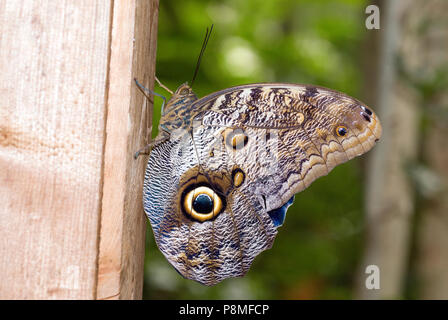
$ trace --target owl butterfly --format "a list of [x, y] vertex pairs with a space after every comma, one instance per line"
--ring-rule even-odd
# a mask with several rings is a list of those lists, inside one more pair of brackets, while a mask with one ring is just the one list
[[[283, 224], [287, 209], [293, 202], [295, 194], [305, 189], [317, 178], [327, 174], [336, 166], [370, 150], [381, 136], [381, 125], [376, 115], [361, 102], [342, 93], [320, 87], [281, 83], [260, 83], [229, 88], [198, 99], [188, 84], [180, 85], [162, 111], [158, 135], [151, 145], [151, 150], [145, 174], [143, 197], [144, 209], [150, 221], [158, 247], [168, 260], [181, 275], [207, 285], [213, 285], [229, 277], [243, 276], [249, 269], [255, 257], [262, 251], [272, 247], [279, 226]], [[192, 82], [196, 76], [200, 62], [214, 25], [207, 31]]]
[[167, 103], [160, 120], [159, 132], [150, 154], [145, 175], [144, 192], [144, 209], [150, 221], [157, 244], [160, 250], [179, 273], [186, 278], [195, 280], [207, 285], [213, 285], [226, 278], [242, 276], [247, 272], [255, 257], [262, 251], [272, 247], [278, 228], [284, 221], [287, 208], [293, 201], [295, 194], [305, 189], [318, 177], [328, 174], [334, 167], [366, 152], [372, 148], [381, 136], [381, 125], [376, 115], [361, 102], [342, 93], [320, 87], [281, 83], [261, 83], [228, 88], [198, 99], [188, 84], [181, 85]]

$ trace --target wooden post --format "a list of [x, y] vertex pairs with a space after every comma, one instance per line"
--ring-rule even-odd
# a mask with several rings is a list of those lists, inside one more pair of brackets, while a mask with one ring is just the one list
[[0, 295], [0, 299], [99, 299], [116, 298], [125, 299], [142, 298], [145, 220], [142, 208], [142, 190], [144, 159], [133, 160], [133, 153], [147, 142], [146, 117], [150, 115], [150, 108], [133, 83], [134, 76], [150, 88], [153, 84], [157, 27], [158, 0], [73, 1], [63, 2], [54, 0], [26, 1], [0, 0], [0, 138]]

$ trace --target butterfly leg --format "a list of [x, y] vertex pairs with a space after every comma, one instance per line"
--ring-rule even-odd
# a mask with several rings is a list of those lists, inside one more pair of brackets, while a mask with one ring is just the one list
[[141, 155], [149, 155], [153, 147], [170, 139], [169, 134], [164, 134], [156, 137], [156, 139], [152, 141], [144, 147], [136, 152], [134, 155], [134, 159], [136, 159]]
[[160, 80], [155, 76], [155, 79], [156, 81], [159, 85], [161, 87], [167, 91], [172, 95], [174, 94], [172, 90], [169, 89], [169, 88], [162, 84]]

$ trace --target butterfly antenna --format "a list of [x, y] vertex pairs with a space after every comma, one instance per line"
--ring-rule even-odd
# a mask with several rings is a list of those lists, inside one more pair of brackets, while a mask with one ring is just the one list
[[209, 28], [206, 29], [206, 33], [204, 39], [200, 53], [198, 57], [198, 58], [195, 70], [194, 75], [191, 82], [191, 85], [192, 87], [195, 80], [198, 73], [199, 68], [201, 61], [203, 55], [208, 42], [213, 29], [213, 26], [215, 25], [212, 24], [209, 31]]

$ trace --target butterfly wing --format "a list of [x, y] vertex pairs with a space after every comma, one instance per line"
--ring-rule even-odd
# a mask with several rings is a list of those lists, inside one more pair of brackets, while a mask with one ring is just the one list
[[[265, 192], [267, 211], [272, 210], [284, 204], [295, 194], [306, 188], [318, 177], [328, 174], [334, 167], [370, 150], [380, 138], [382, 129], [378, 118], [375, 113], [361, 102], [342, 93], [322, 87], [287, 84], [257, 84], [230, 88], [203, 98], [195, 103], [197, 109], [202, 110], [196, 115], [194, 120], [205, 126], [230, 128], [242, 131], [249, 136], [248, 147], [241, 148], [234, 157], [238, 158], [241, 165], [246, 166], [253, 164], [256, 169], [246, 170], [249, 180], [254, 182], [272, 175], [276, 182], [260, 187], [258, 192]], [[260, 172], [259, 167], [267, 167], [268, 171]], [[267, 153], [272, 157], [266, 157]], [[258, 165], [264, 162], [263, 166]]]
[[[188, 133], [181, 134], [154, 148], [151, 153], [146, 172], [144, 190], [144, 207], [151, 223], [155, 239], [160, 250], [180, 274], [189, 279], [195, 280], [207, 285], [213, 285], [226, 278], [244, 275], [248, 270], [254, 258], [261, 251], [272, 246], [277, 231], [269, 217], [255, 195], [244, 189], [238, 190], [232, 179], [232, 167], [227, 164], [231, 161], [226, 152], [214, 138], [215, 129], [200, 127], [194, 130], [192, 136]], [[187, 211], [188, 194], [206, 187], [212, 190], [221, 203], [221, 209], [212, 210], [217, 215], [204, 221], [196, 219], [199, 214], [191, 215], [191, 208]], [[209, 153], [213, 148], [213, 156]]]
[[282, 224], [287, 207], [291, 204], [293, 196], [308, 186], [317, 178], [328, 173], [333, 167], [369, 150], [381, 135], [381, 127], [375, 114], [360, 102], [341, 93], [322, 88], [285, 84], [258, 84], [231, 88], [218, 92], [196, 101], [190, 109], [195, 110], [190, 127], [180, 128], [171, 134], [170, 140], [155, 147], [151, 153], [146, 172], [144, 191], [144, 207], [150, 219], [156, 241], [160, 249], [175, 268], [185, 277], [212, 286], [225, 278], [245, 275], [256, 255], [272, 246], [278, 226]]

